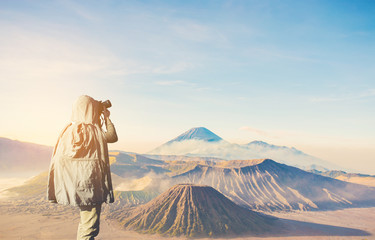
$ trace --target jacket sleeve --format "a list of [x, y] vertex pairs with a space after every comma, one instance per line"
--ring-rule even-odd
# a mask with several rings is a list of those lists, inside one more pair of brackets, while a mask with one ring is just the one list
[[109, 143], [113, 143], [118, 141], [117, 133], [116, 132], [115, 128], [113, 124], [109, 118], [108, 117], [105, 121], [107, 130], [104, 134], [105, 137], [107, 142]]

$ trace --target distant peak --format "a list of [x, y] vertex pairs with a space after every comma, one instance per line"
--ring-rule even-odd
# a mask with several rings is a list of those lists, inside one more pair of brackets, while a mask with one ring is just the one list
[[270, 164], [276, 162], [270, 159], [250, 159], [248, 160], [233, 160], [223, 161], [216, 163], [217, 168], [218, 167], [229, 168], [240, 168], [258, 165], [263, 164]]
[[186, 132], [200, 131], [206, 131], [211, 132], [211, 131], [204, 127], [195, 127], [190, 129]]
[[196, 128], [192, 128], [187, 131], [188, 132], [193, 132], [193, 131], [197, 132], [201, 131], [199, 132], [208, 132], [213, 133], [211, 131], [204, 127], [194, 127]]
[[203, 140], [209, 142], [215, 142], [220, 141], [223, 139], [206, 128], [204, 127], [196, 127], [187, 131], [175, 138], [169, 141], [168, 143], [194, 139], [197, 140]]
[[[280, 146], [272, 144], [266, 143], [268, 142], [260, 141], [253, 141], [247, 144], [248, 145], [255, 145], [271, 148], [275, 148], [284, 149], [289, 147], [284, 146]], [[299, 150], [296, 149], [291, 149], [297, 151]]]
[[248, 144], [248, 145], [252, 144], [257, 145], [271, 145], [263, 141], [253, 141], [249, 143]]

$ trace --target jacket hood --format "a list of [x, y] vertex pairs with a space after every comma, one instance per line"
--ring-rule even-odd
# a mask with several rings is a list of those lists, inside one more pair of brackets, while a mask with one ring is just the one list
[[75, 123], [81, 123], [94, 124], [99, 123], [99, 118], [101, 113], [100, 108], [100, 103], [92, 98], [92, 97], [85, 95], [81, 95], [76, 101], [73, 106], [71, 121]]

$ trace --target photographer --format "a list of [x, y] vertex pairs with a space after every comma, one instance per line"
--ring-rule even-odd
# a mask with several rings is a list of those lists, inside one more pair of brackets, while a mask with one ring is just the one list
[[[110, 114], [107, 108], [111, 106], [109, 100], [103, 103], [85, 95], [78, 98], [73, 107], [72, 118], [72, 122], [66, 126], [60, 135], [54, 149], [50, 166], [47, 193], [49, 202], [77, 206], [80, 208], [80, 221], [77, 234], [77, 239], [92, 239], [99, 234], [99, 225], [101, 206], [102, 202], [113, 203], [114, 199], [109, 161], [107, 143], [112, 143], [117, 141], [117, 135], [114, 126], [109, 118]], [[101, 116], [103, 116], [107, 131], [102, 130]]]

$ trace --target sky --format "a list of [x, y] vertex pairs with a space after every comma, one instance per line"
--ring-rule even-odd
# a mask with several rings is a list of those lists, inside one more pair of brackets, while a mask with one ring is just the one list
[[238, 1], [21, 1], [2, 0], [0, 4], [0, 99], [2, 111], [0, 137], [54, 146], [60, 132], [70, 119], [72, 105], [79, 95], [87, 94], [98, 100], [111, 99], [111, 118], [117, 129], [119, 141], [108, 148], [143, 153], [149, 151], [193, 127], [206, 127], [229, 142], [242, 144], [256, 140], [296, 148], [314, 156], [363, 173], [375, 174], [375, 3], [371, 1]]

